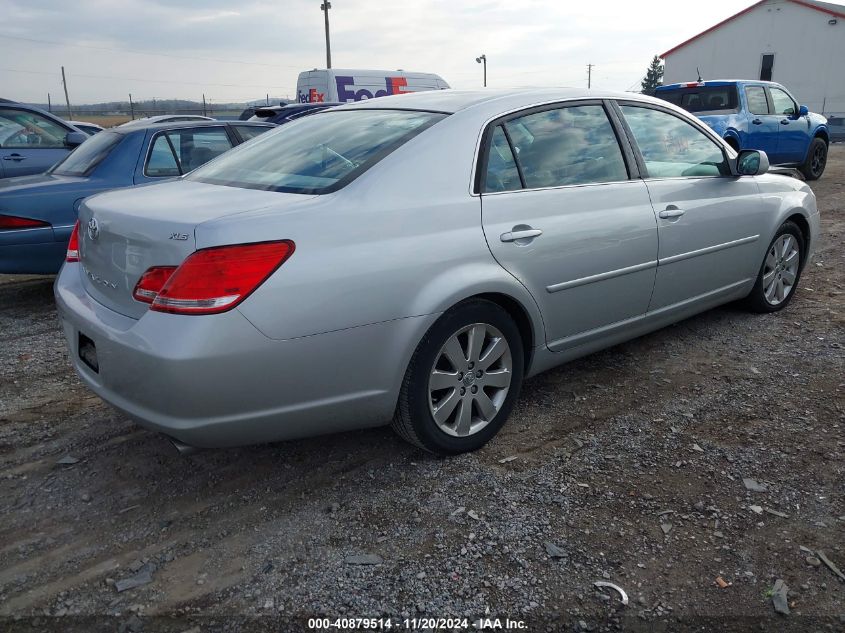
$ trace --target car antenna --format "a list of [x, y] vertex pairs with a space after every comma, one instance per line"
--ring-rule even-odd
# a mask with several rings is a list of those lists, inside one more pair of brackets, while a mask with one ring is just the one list
[[697, 82], [700, 83], [703, 81], [701, 75], [700, 71], [698, 67], [696, 67], [696, 69], [698, 77]]

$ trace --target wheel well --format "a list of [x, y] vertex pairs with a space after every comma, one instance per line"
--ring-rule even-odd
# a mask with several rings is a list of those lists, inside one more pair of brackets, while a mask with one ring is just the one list
[[740, 149], [739, 144], [735, 138], [731, 136], [729, 136], [724, 139], [727, 143], [729, 145], [736, 151], [739, 152]]
[[801, 231], [805, 246], [805, 253], [809, 251], [810, 235], [810, 231], [809, 224], [804, 216], [799, 213], [796, 213], [789, 217], [786, 221], [790, 221], [796, 224]]
[[821, 138], [828, 146], [830, 142], [828, 135], [825, 131], [821, 130], [819, 130], [815, 133], [814, 138]]
[[485, 293], [470, 298], [477, 298], [484, 299], [495, 303], [504, 309], [509, 314], [516, 324], [521, 336], [525, 353], [525, 369], [527, 372], [533, 358], [534, 341], [533, 326], [530, 318], [522, 305], [514, 299], [506, 295], [498, 293]]

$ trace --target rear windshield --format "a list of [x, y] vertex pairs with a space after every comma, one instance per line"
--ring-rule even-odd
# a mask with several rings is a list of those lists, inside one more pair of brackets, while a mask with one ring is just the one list
[[696, 86], [687, 88], [663, 89], [656, 91], [655, 96], [681, 107], [690, 112], [736, 110], [738, 103], [737, 90], [735, 85], [727, 85], [723, 86]]
[[105, 159], [124, 137], [124, 135], [112, 132], [103, 131], [89, 138], [52, 168], [51, 173], [59, 175], [72, 176], [86, 176], [101, 162]]
[[292, 193], [317, 194], [329, 193], [344, 186], [398, 147], [446, 116], [439, 113], [370, 109], [364, 110], [328, 111], [322, 116], [300, 118], [229, 152], [218, 159], [192, 172], [186, 179], [214, 184]]

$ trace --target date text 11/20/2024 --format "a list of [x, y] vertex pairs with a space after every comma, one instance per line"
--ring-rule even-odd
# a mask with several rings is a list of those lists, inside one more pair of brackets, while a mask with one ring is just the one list
[[522, 620], [513, 620], [509, 618], [481, 618], [473, 620], [466, 618], [406, 618], [402, 619], [382, 618], [308, 618], [308, 630], [389, 630], [393, 629], [406, 630], [438, 630], [453, 631], [457, 629], [469, 629], [483, 631], [506, 630], [527, 630], [527, 623]]

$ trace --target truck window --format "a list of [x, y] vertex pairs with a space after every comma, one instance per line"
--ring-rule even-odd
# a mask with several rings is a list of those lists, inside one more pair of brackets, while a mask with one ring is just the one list
[[762, 86], [747, 86], [745, 89], [749, 112], [758, 115], [765, 115], [769, 114], [769, 109], [766, 97], [765, 90]]
[[677, 105], [690, 112], [721, 111], [737, 110], [738, 100], [736, 85], [710, 86], [699, 86], [665, 89], [661, 89], [656, 92], [656, 96]]

